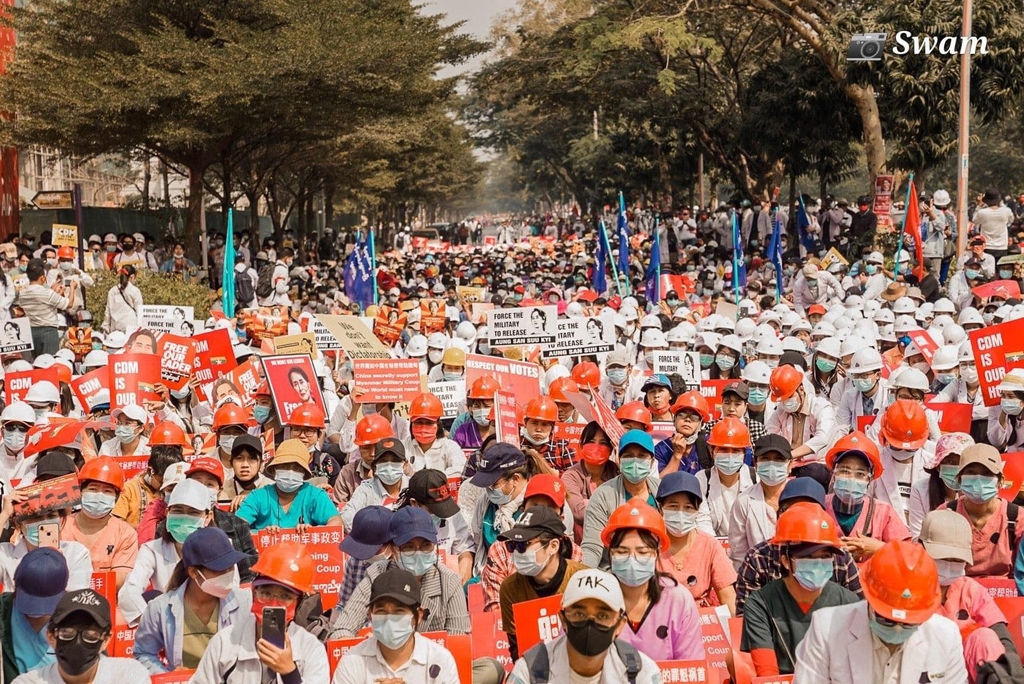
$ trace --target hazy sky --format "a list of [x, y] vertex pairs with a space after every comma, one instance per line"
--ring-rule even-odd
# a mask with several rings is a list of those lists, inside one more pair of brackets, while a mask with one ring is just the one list
[[[516, 0], [425, 0], [424, 13], [443, 13], [447, 14], [451, 22], [460, 21], [466, 21], [465, 31], [482, 39], [487, 39], [490, 27], [495, 18], [516, 4]], [[472, 70], [478, 67], [483, 58], [470, 62], [465, 70]]]

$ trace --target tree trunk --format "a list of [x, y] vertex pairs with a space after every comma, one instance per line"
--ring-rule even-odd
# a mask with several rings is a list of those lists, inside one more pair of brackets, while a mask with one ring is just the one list
[[202, 254], [202, 231], [201, 226], [204, 207], [203, 195], [204, 191], [203, 176], [205, 169], [197, 166], [188, 166], [189, 178], [189, 188], [184, 236], [184, 243], [189, 255], [196, 264], [200, 262]]
[[142, 208], [143, 212], [148, 212], [150, 204], [150, 185], [152, 176], [151, 169], [151, 160], [147, 153], [147, 155], [143, 161], [143, 177], [142, 200]]
[[886, 155], [885, 144], [878, 106], [873, 88], [848, 83], [844, 88], [845, 94], [856, 107], [862, 123], [863, 142], [867, 160], [867, 168], [869, 176], [869, 187], [874, 187], [875, 178], [884, 172], [886, 164]]
[[249, 214], [250, 218], [249, 229], [250, 249], [251, 263], [254, 263], [256, 252], [260, 251], [262, 244], [260, 237], [258, 210], [259, 195], [255, 192], [247, 192], [245, 195], [249, 203]]
[[165, 203], [165, 207], [169, 210], [171, 206], [169, 176], [169, 170], [167, 164], [161, 160], [160, 165], [160, 172], [162, 176], [163, 194], [163, 198]]
[[324, 181], [324, 228], [333, 228], [333, 216], [334, 212], [333, 201], [333, 197], [335, 193], [335, 182], [333, 177], [327, 177]]

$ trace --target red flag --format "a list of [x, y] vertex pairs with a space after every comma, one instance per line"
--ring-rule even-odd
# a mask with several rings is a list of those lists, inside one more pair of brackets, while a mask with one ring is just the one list
[[596, 412], [595, 418], [612, 443], [616, 447], [624, 434], [625, 430], [619, 421], [615, 416], [615, 412], [611, 408], [601, 397], [599, 393], [595, 391], [591, 393]]
[[919, 280], [923, 277], [923, 242], [921, 232], [921, 223], [917, 191], [912, 179], [910, 185], [904, 225], [904, 232], [912, 236], [915, 247], [915, 254], [918, 265], [916, 272]]

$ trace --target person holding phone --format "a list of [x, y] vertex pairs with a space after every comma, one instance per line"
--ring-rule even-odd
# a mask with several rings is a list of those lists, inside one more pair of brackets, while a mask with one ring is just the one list
[[303, 599], [314, 593], [313, 580], [315, 561], [301, 544], [286, 542], [271, 547], [262, 554], [260, 560], [253, 569], [258, 574], [252, 585], [252, 612], [243, 616], [228, 629], [221, 630], [211, 639], [190, 684], [261, 684], [266, 681], [297, 682], [304, 684], [329, 684], [330, 672], [325, 647], [318, 639], [294, 622], [296, 610]]
[[2, 517], [12, 519], [15, 527], [19, 533], [17, 543], [8, 542], [0, 543], [0, 583], [6, 592], [15, 590], [16, 584], [15, 578], [18, 566], [30, 551], [43, 547], [54, 548], [64, 556], [70, 569], [68, 590], [84, 589], [91, 585], [92, 565], [89, 550], [77, 541], [61, 540], [60, 531], [65, 523], [69, 509], [52, 510], [40, 510], [32, 507], [30, 512], [17, 512], [14, 503], [26, 501], [25, 494], [17, 489], [4, 496]]

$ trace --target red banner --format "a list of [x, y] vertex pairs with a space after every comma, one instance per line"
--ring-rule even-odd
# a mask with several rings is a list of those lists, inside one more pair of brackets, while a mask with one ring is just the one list
[[921, 352], [928, 364], [931, 365], [932, 360], [936, 351], [938, 350], [939, 346], [928, 332], [922, 329], [914, 329], [907, 333], [911, 340]]
[[539, 395], [542, 370], [538, 364], [505, 359], [498, 357], [471, 354], [467, 356], [466, 375], [466, 386], [471, 387], [478, 378], [486, 375], [496, 378], [503, 389], [512, 393], [517, 397], [523, 397], [523, 405], [531, 398]]
[[983, 284], [973, 288], [971, 292], [984, 302], [994, 297], [998, 298], [1002, 300], [1009, 299], [1021, 299], [1021, 290], [1018, 281], [1012, 280], [999, 280]]
[[533, 646], [539, 643], [547, 643], [557, 638], [563, 631], [560, 616], [562, 594], [557, 594], [547, 597], [516, 603], [512, 607], [520, 653], [524, 653]]
[[171, 390], [181, 390], [189, 381], [196, 367], [197, 357], [195, 343], [192, 339], [169, 334], [163, 334], [158, 341], [156, 352], [161, 360], [161, 382]]
[[314, 404], [326, 415], [322, 394], [314, 370], [311, 357], [305, 354], [298, 355], [263, 357], [264, 374], [271, 390], [276, 410], [282, 424], [286, 424], [295, 410], [306, 404]]
[[6, 374], [4, 391], [6, 404], [10, 404], [16, 401], [24, 401], [24, 397], [34, 383], [44, 381], [51, 382], [55, 387], [59, 387], [59, 381], [56, 368], [52, 367], [45, 369], [35, 369], [28, 371], [21, 371]]
[[661, 684], [700, 684], [717, 682], [717, 673], [709, 667], [708, 662], [704, 660], [694, 660], [688, 661], [678, 660], [670, 661], [656, 661], [661, 673]]
[[142, 406], [145, 401], [160, 401], [160, 396], [154, 387], [161, 382], [160, 357], [154, 354], [117, 354], [109, 356], [108, 363], [111, 409], [122, 408], [131, 404]]
[[926, 402], [926, 407], [938, 413], [938, 420], [940, 429], [943, 434], [954, 432], [970, 433], [973, 409], [972, 404], [937, 402]]
[[98, 396], [103, 390], [109, 391], [109, 382], [110, 376], [107, 367], [99, 368], [72, 380], [70, 387], [85, 411], [90, 412], [96, 404]]
[[[733, 653], [722, 624], [714, 608], [700, 608], [699, 611], [701, 624], [702, 636], [709, 667], [717, 671], [720, 681], [725, 681], [728, 676], [727, 658]], [[739, 643], [737, 639], [735, 643]]]
[[112, 623], [116, 622], [117, 602], [117, 597], [118, 589], [116, 585], [116, 573], [112, 571], [109, 572], [93, 573], [91, 577], [91, 589], [105, 597], [111, 607], [111, 617]]
[[355, 359], [353, 363], [353, 384], [365, 393], [358, 397], [359, 403], [388, 402], [398, 403], [410, 401], [422, 392], [419, 361], [415, 359]]
[[250, 356], [246, 361], [213, 382], [203, 386], [203, 391], [208, 402], [212, 405], [217, 405], [227, 396], [233, 396], [240, 402], [243, 407], [249, 407], [256, 403], [252, 395], [262, 382], [261, 370], [258, 357]]
[[261, 531], [252, 534], [257, 550], [261, 552], [272, 546], [285, 541], [295, 542], [305, 545], [307, 553], [315, 561], [313, 582], [314, 590], [320, 593], [324, 610], [332, 609], [337, 603], [341, 589], [344, 558], [339, 546], [344, 534], [342, 526], [311, 527], [307, 532], [300, 534], [294, 530], [283, 530], [276, 534]]
[[1006, 372], [1024, 366], [1024, 319], [1018, 319], [1008, 322], [971, 331], [969, 335], [976, 364], [985, 406], [993, 406], [999, 404], [1000, 398], [998, 386]]
[[516, 402], [516, 397], [512, 392], [498, 391], [495, 395], [494, 409], [496, 430], [499, 436], [498, 440], [512, 445], [521, 449], [521, 443], [519, 429], [519, 421]]
[[194, 374], [200, 383], [208, 383], [231, 371], [238, 365], [234, 355], [230, 333], [224, 329], [214, 329], [197, 335], [192, 338], [195, 344], [196, 358]]
[[1018, 593], [1015, 581], [1011, 577], [993, 576], [973, 578], [986, 589], [991, 597], [996, 598], [1010, 598], [1017, 597]]

